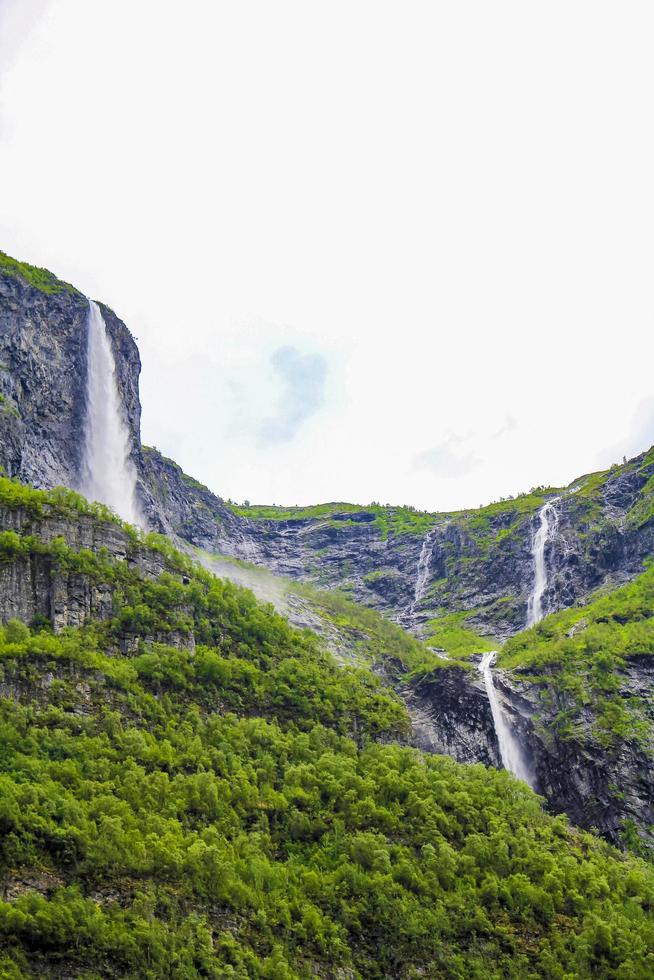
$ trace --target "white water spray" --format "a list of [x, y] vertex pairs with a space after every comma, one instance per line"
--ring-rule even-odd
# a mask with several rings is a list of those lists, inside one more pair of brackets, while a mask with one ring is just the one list
[[111, 507], [120, 517], [131, 523], [141, 523], [136, 495], [136, 470], [130, 458], [130, 431], [122, 412], [117, 383], [114, 357], [101, 311], [96, 303], [89, 300], [87, 331], [86, 424], [82, 463], [81, 492], [91, 500], [97, 500]]
[[547, 588], [547, 570], [545, 558], [545, 549], [547, 544], [551, 539], [558, 525], [558, 514], [554, 505], [560, 498], [556, 498], [542, 506], [539, 512], [540, 524], [533, 538], [532, 553], [534, 564], [534, 589], [528, 603], [527, 618], [527, 627], [533, 626], [543, 618], [544, 614], [542, 599]]
[[425, 537], [423, 541], [420, 554], [417, 565], [417, 569], [416, 580], [414, 590], [414, 597], [410, 609], [410, 613], [413, 617], [417, 606], [424, 596], [426, 592], [436, 529], [434, 527]]
[[484, 654], [478, 668], [482, 674], [491, 709], [492, 718], [498, 742], [502, 764], [506, 769], [522, 780], [533, 786], [532, 777], [523, 754], [522, 749], [503, 712], [497, 695], [492, 674], [492, 665], [496, 656], [496, 650]]

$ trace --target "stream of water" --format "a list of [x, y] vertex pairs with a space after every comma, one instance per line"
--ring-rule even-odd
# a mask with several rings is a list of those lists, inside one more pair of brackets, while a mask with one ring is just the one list
[[509, 771], [532, 786], [532, 777], [524, 756], [521, 746], [502, 709], [494, 683], [492, 671], [492, 666], [496, 656], [496, 650], [484, 654], [478, 668], [482, 674], [491, 709], [493, 722], [498, 742], [502, 764]]
[[534, 566], [534, 588], [528, 603], [527, 618], [527, 627], [531, 627], [541, 620], [545, 614], [543, 606], [543, 597], [548, 586], [545, 549], [558, 525], [558, 515], [555, 506], [557, 499], [548, 502], [539, 510], [539, 526], [533, 538], [532, 551]]
[[410, 614], [414, 617], [416, 608], [426, 593], [430, 570], [431, 559], [434, 541], [435, 529], [433, 529], [424, 537], [417, 565], [417, 570], [414, 591], [414, 597], [410, 607]]
[[141, 523], [136, 494], [136, 469], [130, 457], [130, 431], [123, 413], [116, 378], [115, 360], [101, 310], [95, 302], [89, 300], [87, 331], [86, 415], [80, 491], [88, 498], [106, 504], [125, 520], [135, 524]]

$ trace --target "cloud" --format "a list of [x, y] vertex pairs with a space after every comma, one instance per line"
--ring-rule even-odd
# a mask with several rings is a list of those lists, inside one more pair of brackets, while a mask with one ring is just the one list
[[617, 443], [603, 449], [597, 455], [597, 465], [605, 467], [621, 461], [623, 457], [630, 458], [650, 448], [654, 443], [654, 397], [650, 397], [640, 401], [634, 414], [628, 435]]
[[518, 428], [518, 423], [515, 417], [511, 415], [507, 415], [499, 428], [490, 435], [491, 440], [496, 440], [507, 434], [508, 434], [514, 431]]
[[0, 5], [0, 69], [2, 73], [6, 73], [18, 57], [22, 46], [28, 39], [38, 25], [51, 0], [8, 0], [4, 0]]
[[450, 436], [447, 440], [431, 449], [418, 454], [414, 459], [414, 467], [424, 469], [430, 469], [440, 477], [453, 478], [467, 475], [478, 466], [481, 461], [471, 453], [461, 455], [455, 452], [451, 447], [465, 441], [464, 437]]
[[282, 384], [282, 392], [276, 415], [267, 419], [259, 426], [258, 439], [262, 445], [289, 441], [293, 439], [303, 422], [318, 411], [324, 402], [324, 391], [327, 372], [327, 361], [321, 354], [303, 354], [294, 346], [282, 346], [273, 351], [269, 361]]

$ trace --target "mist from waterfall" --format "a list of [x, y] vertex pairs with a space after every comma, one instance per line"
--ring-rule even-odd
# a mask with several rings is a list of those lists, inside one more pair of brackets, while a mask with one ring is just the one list
[[86, 414], [80, 490], [88, 499], [99, 501], [107, 505], [126, 521], [135, 524], [141, 523], [136, 494], [136, 469], [130, 457], [130, 431], [124, 416], [117, 385], [115, 361], [101, 310], [95, 302], [90, 299], [87, 323], [87, 353]]
[[482, 674], [487, 695], [489, 700], [494, 727], [497, 738], [502, 764], [504, 768], [533, 787], [532, 777], [519, 743], [501, 707], [494, 683], [492, 672], [492, 665], [496, 656], [496, 650], [484, 654], [478, 668]]
[[546, 547], [558, 525], [558, 514], [554, 505], [559, 498], [549, 501], [539, 509], [539, 526], [534, 536], [532, 546], [532, 553], [534, 565], [534, 587], [528, 603], [527, 616], [527, 627], [532, 627], [544, 617], [543, 602], [543, 597], [548, 585], [545, 552]]
[[414, 591], [414, 597], [410, 607], [410, 614], [414, 616], [417, 605], [421, 601], [425, 594], [429, 575], [434, 539], [435, 527], [425, 537], [423, 541], [417, 565], [417, 570]]

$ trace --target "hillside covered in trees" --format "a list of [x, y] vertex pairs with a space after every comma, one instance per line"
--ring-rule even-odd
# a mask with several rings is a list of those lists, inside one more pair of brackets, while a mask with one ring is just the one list
[[[408, 745], [410, 722], [401, 701], [366, 669], [338, 665], [309, 631], [298, 631], [247, 591], [195, 567], [160, 538], [132, 532], [71, 493], [44, 494], [3, 479], [1, 552], [4, 582], [47, 572], [76, 596], [82, 588], [110, 590], [111, 604], [79, 626], [54, 629], [45, 614], [28, 623], [12, 620], [0, 631], [1, 835], [0, 972], [5, 977], [477, 977], [650, 977], [654, 969], [654, 873], [650, 866], [544, 812], [540, 799], [510, 774], [424, 754]], [[73, 546], [78, 529], [95, 536], [94, 549]], [[149, 570], [158, 562], [166, 566], [155, 576]], [[57, 521], [66, 534], [51, 536]]]

